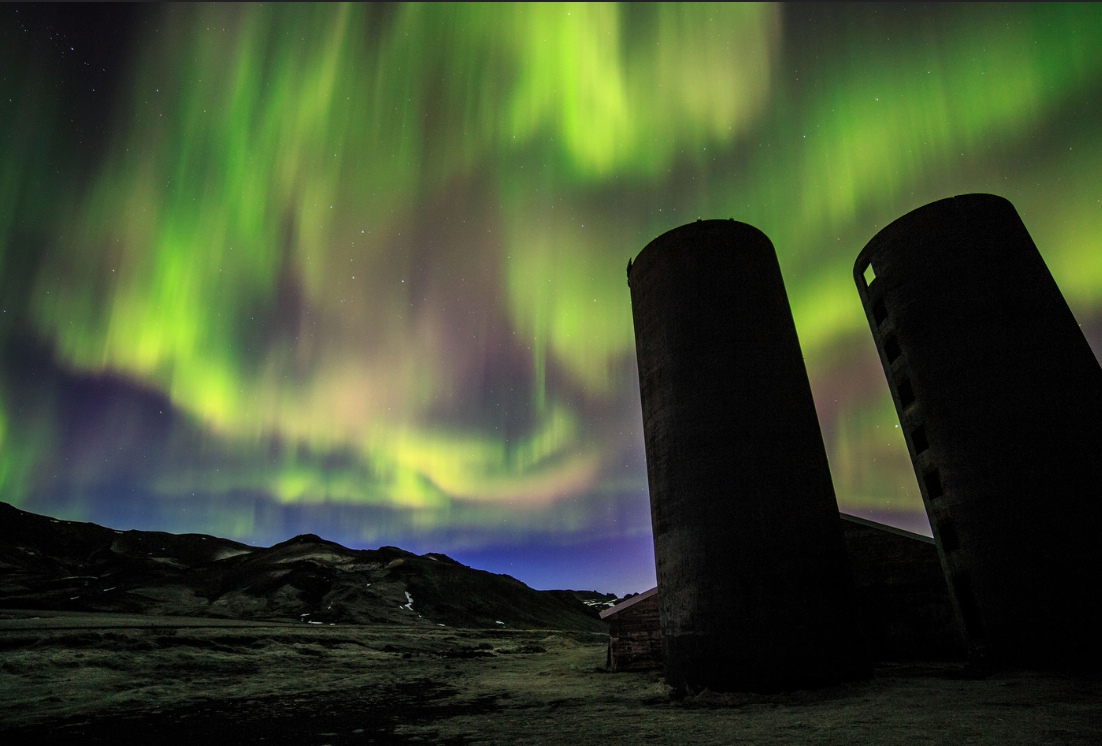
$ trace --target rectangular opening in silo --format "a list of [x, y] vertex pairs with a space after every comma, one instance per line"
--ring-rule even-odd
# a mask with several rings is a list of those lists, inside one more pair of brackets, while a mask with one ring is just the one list
[[873, 310], [874, 321], [879, 326], [886, 318], [887, 314], [885, 305], [883, 299], [881, 298], [874, 303]]
[[915, 400], [915, 396], [911, 385], [909, 381], [906, 377], [902, 377], [897, 386], [900, 404], [904, 409], [910, 406]]
[[901, 353], [900, 347], [895, 337], [891, 336], [886, 339], [884, 345], [886, 357], [889, 364], [894, 362], [898, 358]]
[[912, 433], [911, 437], [916, 455], [921, 453], [927, 450], [929, 446], [924, 427], [924, 425], [919, 425]]
[[936, 469], [924, 473], [924, 481], [926, 488], [928, 498], [933, 499], [940, 497], [943, 493], [943, 488], [939, 473]]
[[866, 287], [872, 284], [876, 277], [875, 271], [871, 263], [869, 263], [864, 270], [863, 275]]
[[977, 602], [968, 577], [962, 574], [953, 575], [952, 581], [953, 591], [959, 606], [963, 622], [969, 635], [973, 637], [979, 637], [983, 632], [983, 627]]
[[947, 518], [939, 522], [938, 527], [938, 534], [941, 541], [942, 547], [945, 552], [951, 552], [959, 549], [959, 540], [953, 522]]

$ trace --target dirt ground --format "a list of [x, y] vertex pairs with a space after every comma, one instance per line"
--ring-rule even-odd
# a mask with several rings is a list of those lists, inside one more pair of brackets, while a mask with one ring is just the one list
[[233, 623], [206, 620], [4, 611], [0, 616], [0, 739], [3, 743], [284, 744], [624, 744], [1102, 744], [1102, 677], [1076, 677], [1015, 671], [976, 680], [963, 678], [958, 664], [880, 665], [870, 681], [780, 695], [704, 694], [674, 699], [658, 673], [610, 673], [605, 670], [605, 636], [597, 634], [505, 629], [480, 630]]

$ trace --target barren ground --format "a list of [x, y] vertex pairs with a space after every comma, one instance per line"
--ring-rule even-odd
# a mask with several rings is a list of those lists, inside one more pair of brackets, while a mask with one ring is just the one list
[[880, 666], [870, 681], [772, 696], [704, 694], [673, 700], [658, 673], [607, 673], [604, 635], [540, 630], [415, 629], [389, 626], [327, 626], [44, 612], [1, 612], [0, 617], [0, 739], [5, 743], [141, 743], [145, 744], [212, 743], [362, 744], [371, 743], [499, 744], [555, 743], [576, 746], [647, 742], [689, 744], [1102, 744], [1102, 679], [1010, 671], [981, 680], [962, 679], [958, 664]]

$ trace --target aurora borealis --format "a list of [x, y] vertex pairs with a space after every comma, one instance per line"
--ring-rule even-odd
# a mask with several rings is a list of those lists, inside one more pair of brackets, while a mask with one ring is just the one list
[[1098, 5], [464, 5], [176, 5], [73, 9], [3, 5], [0, 23], [0, 499], [27, 510], [121, 528], [207, 533], [265, 545], [308, 531], [350, 546], [437, 551], [537, 586], [643, 591], [655, 577], [626, 264], [653, 236], [699, 217], [732, 217], [764, 230], [778, 251], [842, 510], [914, 529], [926, 523], [917, 487], [851, 274], [853, 259], [878, 228], [917, 206], [954, 194], [991, 191], [1013, 201], [1097, 354], [1102, 345], [1102, 12]]

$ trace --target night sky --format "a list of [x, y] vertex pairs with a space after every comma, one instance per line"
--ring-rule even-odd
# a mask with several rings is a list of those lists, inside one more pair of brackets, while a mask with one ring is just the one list
[[735, 218], [764, 230], [776, 246], [814, 394], [841, 510], [930, 533], [906, 448], [851, 274], [855, 256], [877, 230], [914, 207], [954, 194], [991, 191], [1013, 201], [1097, 354], [1102, 343], [1102, 5], [438, 5], [279, 6], [0, 6], [0, 499], [27, 510], [119, 528], [207, 533], [265, 546], [308, 531], [349, 546], [445, 552], [467, 564], [512, 575], [535, 587], [641, 591], [655, 583], [627, 264], [654, 236], [698, 218]]

